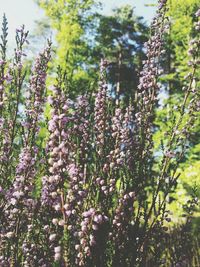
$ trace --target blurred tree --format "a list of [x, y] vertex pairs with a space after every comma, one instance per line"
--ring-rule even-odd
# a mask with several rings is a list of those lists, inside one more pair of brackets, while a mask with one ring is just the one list
[[[129, 5], [115, 9], [112, 15], [109, 16], [101, 15], [96, 11], [96, 7], [101, 7], [97, 1], [85, 0], [80, 1], [72, 0], [53, 1], [49, 0], [44, 1], [37, 0], [37, 3], [45, 10], [46, 14], [50, 21], [50, 25], [55, 31], [58, 48], [56, 63], [66, 70], [68, 86], [71, 94], [77, 95], [81, 92], [92, 90], [98, 80], [97, 69], [99, 65], [100, 58], [104, 57], [109, 60], [110, 66], [108, 76], [109, 83], [114, 94], [125, 96], [125, 100], [132, 93], [136, 87], [138, 79], [137, 75], [142, 65], [142, 61], [144, 57], [143, 49], [143, 45], [147, 38], [147, 27], [141, 17], [137, 17], [134, 13], [134, 9]], [[38, 23], [39, 29], [38, 35], [40, 35], [41, 29], [46, 30], [43, 26], [44, 23]]]
[[[169, 6], [168, 16], [169, 18], [169, 33], [166, 44], [166, 56], [163, 63], [166, 75], [163, 76], [162, 81], [166, 86], [167, 92], [169, 97], [166, 102], [166, 106], [168, 106], [168, 110], [173, 106], [179, 104], [183, 96], [184, 85], [185, 86], [187, 82], [186, 76], [188, 73], [190, 68], [188, 64], [190, 57], [188, 53], [190, 40], [194, 38], [194, 24], [197, 18], [196, 18], [195, 14], [199, 7], [199, 0], [170, 0], [168, 4]], [[194, 133], [191, 140], [191, 145], [193, 146], [199, 143], [200, 137], [200, 120], [199, 124], [194, 127]], [[192, 86], [198, 86], [195, 84]], [[196, 75], [198, 77], [200, 74]], [[197, 83], [200, 81], [196, 81]]]
[[66, 72], [66, 79], [69, 91], [73, 94], [78, 94], [80, 93], [90, 86], [91, 80], [92, 71], [87, 67], [91, 64], [91, 51], [90, 46], [91, 38], [89, 34], [94, 28], [92, 24], [96, 22], [93, 16], [94, 12], [91, 11], [97, 4], [95, 0], [60, 0], [56, 1], [52, 0], [36, 0], [40, 7], [41, 7], [45, 10], [46, 14], [50, 21], [50, 26], [55, 30], [55, 34], [57, 45], [56, 61], [54, 65], [60, 65]]
[[185, 75], [188, 73], [189, 69], [188, 63], [189, 59], [188, 51], [189, 47], [189, 41], [192, 37], [194, 33], [193, 28], [195, 17], [195, 13], [199, 6], [199, 0], [169, 0], [168, 2], [169, 12], [168, 10], [169, 24], [169, 34], [167, 38], [166, 47], [166, 57], [164, 63], [165, 69], [167, 73], [164, 77], [164, 81], [168, 83], [169, 93], [172, 94], [179, 92], [180, 94], [182, 91], [183, 83]]
[[127, 100], [129, 95], [134, 94], [134, 90], [138, 83], [138, 74], [141, 69], [144, 57], [143, 46], [147, 38], [148, 32], [148, 28], [145, 24], [142, 17], [139, 17], [134, 14], [134, 8], [128, 4], [119, 8], [113, 9], [113, 14], [108, 16], [102, 15], [98, 15], [99, 19], [99, 22], [95, 39], [96, 43], [94, 50], [94, 54], [98, 61], [101, 55], [102, 55], [109, 60], [110, 64], [108, 79], [109, 83], [110, 83], [112, 92], [116, 95], [117, 99], [121, 96]]
[[[194, 23], [197, 19], [195, 14], [198, 9], [200, 4], [199, 0], [169, 0], [169, 17], [171, 22], [170, 31], [170, 36], [168, 44], [168, 53], [169, 57], [168, 64], [168, 69], [169, 77], [168, 75], [169, 89], [169, 93], [174, 100], [174, 102], [176, 98], [178, 103], [182, 95], [183, 89], [185, 85], [184, 82], [184, 77], [189, 73], [189, 67], [188, 63], [190, 59], [188, 52], [189, 48], [189, 41], [195, 37], [194, 28]], [[193, 130], [193, 134], [191, 138], [191, 147], [198, 145], [200, 141], [200, 117], [197, 124]], [[196, 148], [195, 153], [200, 154], [200, 149], [198, 152]], [[200, 73], [198, 73], [197, 77], [200, 77]], [[195, 81], [199, 84], [199, 80]], [[192, 86], [198, 86], [197, 84]], [[176, 95], [178, 92], [178, 97]], [[200, 160], [200, 156], [198, 159]]]
[[[195, 14], [198, 8], [199, 4], [199, 0], [169, 0], [168, 4], [169, 6], [168, 16], [169, 24], [169, 34], [166, 35], [165, 46], [166, 52], [163, 61], [164, 74], [161, 79], [161, 83], [163, 84], [163, 93], [160, 98], [166, 98], [162, 102], [162, 108], [158, 110], [157, 119], [157, 123], [160, 129], [162, 128], [162, 134], [157, 133], [157, 141], [163, 139], [164, 130], [166, 126], [162, 125], [167, 123], [167, 117], [169, 112], [173, 112], [175, 117], [176, 112], [175, 109], [176, 107], [177, 109], [183, 96], [184, 85], [185, 87], [187, 83], [187, 78], [185, 78], [189, 71], [188, 63], [190, 58], [188, 53], [189, 47], [189, 42], [194, 36], [194, 23], [196, 19]], [[195, 127], [191, 142], [192, 146], [199, 142], [199, 135], [198, 126]]]

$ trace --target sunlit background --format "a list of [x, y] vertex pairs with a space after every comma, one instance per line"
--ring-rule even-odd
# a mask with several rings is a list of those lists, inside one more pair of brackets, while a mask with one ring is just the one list
[[[44, 18], [45, 15], [43, 10], [37, 6], [34, 0], [0, 0], [0, 16], [1, 20], [4, 13], [5, 13], [8, 20], [9, 30], [9, 34], [8, 38], [10, 47], [14, 44], [14, 39], [15, 31], [16, 27], [21, 26], [23, 23], [31, 33], [35, 27], [35, 21]], [[135, 7], [135, 11], [136, 15], [143, 16], [145, 20], [149, 23], [155, 12], [155, 8], [152, 4], [156, 4], [156, 0], [101, 0], [102, 4], [103, 4], [103, 8], [102, 12], [107, 15], [111, 13], [113, 8], [118, 7], [122, 5], [129, 4]]]

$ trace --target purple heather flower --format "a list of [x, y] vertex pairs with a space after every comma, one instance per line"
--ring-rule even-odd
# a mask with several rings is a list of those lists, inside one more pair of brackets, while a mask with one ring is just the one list
[[199, 10], [195, 13], [196, 17], [200, 17], [200, 9], [197, 9]]

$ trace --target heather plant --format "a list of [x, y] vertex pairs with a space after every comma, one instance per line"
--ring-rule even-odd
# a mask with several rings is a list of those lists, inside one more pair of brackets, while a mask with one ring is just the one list
[[[162, 73], [160, 61], [164, 53], [163, 46], [163, 36], [167, 32], [166, 7], [166, 0], [159, 0], [157, 12], [151, 26], [151, 36], [146, 45], [146, 55], [135, 96], [129, 99], [129, 105], [125, 105], [123, 98], [118, 100], [109, 92], [107, 81], [109, 62], [105, 59], [101, 59], [99, 83], [98, 89], [91, 94], [90, 92], [72, 99], [66, 81], [66, 72], [58, 67], [55, 83], [47, 88], [46, 81], [48, 66], [51, 56], [51, 42], [36, 59], [29, 76], [24, 61], [24, 45], [27, 41], [27, 33], [23, 27], [17, 30], [16, 40], [18, 45], [11, 64], [6, 58], [7, 21], [3, 20], [1, 74], [1, 125], [0, 140], [1, 144], [0, 205], [1, 210], [0, 241], [0, 266], [68, 266], [72, 267], [85, 266], [108, 267], [142, 266], [189, 266], [196, 262], [194, 258], [200, 256], [193, 239], [190, 243], [194, 252], [190, 255], [186, 253], [185, 243], [186, 237], [192, 239], [190, 229], [191, 215], [198, 203], [196, 194], [185, 207], [185, 223], [179, 227], [169, 230], [172, 217], [168, 208], [168, 199], [171, 192], [176, 186], [179, 175], [178, 166], [185, 153], [191, 130], [198, 116], [200, 98], [196, 73], [199, 62], [199, 24], [200, 10], [196, 14], [196, 38], [191, 41], [189, 53], [191, 57], [189, 64], [191, 71], [186, 77], [185, 98], [170, 121], [170, 126], [161, 142], [158, 157], [154, 152], [153, 135], [156, 129], [154, 124], [160, 89], [159, 78]], [[41, 142], [40, 133], [45, 124], [47, 135]], [[169, 244], [174, 240], [178, 247], [173, 250]], [[50, 114], [46, 115], [46, 109], [50, 109]]]

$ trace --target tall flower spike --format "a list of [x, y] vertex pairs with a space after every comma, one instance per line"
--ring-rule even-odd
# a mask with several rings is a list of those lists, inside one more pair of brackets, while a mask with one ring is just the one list
[[46, 100], [46, 95], [45, 97], [46, 89], [46, 80], [48, 65], [48, 63], [51, 57], [51, 43], [52, 42], [48, 41], [48, 45], [43, 52], [39, 54], [35, 61], [35, 65], [33, 67], [29, 84], [28, 92], [29, 94], [26, 101], [26, 106], [25, 110], [26, 116], [26, 120], [24, 124], [24, 129], [26, 130], [25, 143], [31, 142], [30, 141], [31, 138], [32, 140], [36, 137], [39, 130], [38, 125], [37, 127], [38, 122], [41, 118], [43, 110], [43, 107]]
[[47, 143], [46, 151], [48, 154], [48, 161], [49, 173], [42, 178], [42, 190], [41, 201], [43, 213], [43, 217], [46, 222], [46, 226], [48, 229], [48, 234], [46, 237], [46, 241], [49, 245], [48, 252], [52, 261], [62, 262], [64, 259], [63, 253], [57, 251], [56, 246], [57, 248], [63, 237], [66, 226], [66, 215], [64, 211], [64, 207], [66, 195], [65, 194], [67, 184], [69, 181], [68, 168], [74, 160], [76, 149], [73, 139], [75, 130], [73, 129], [74, 121], [76, 120], [74, 102], [67, 98], [67, 97], [62, 90], [60, 84], [52, 87], [53, 95], [48, 98], [52, 108], [51, 113], [52, 116], [48, 124], [49, 134], [50, 132], [49, 139]]
[[[147, 58], [144, 62], [143, 68], [140, 74], [139, 84], [138, 87], [137, 104], [138, 111], [135, 115], [135, 127], [138, 138], [139, 146], [137, 150], [138, 155], [137, 156], [139, 163], [139, 168], [138, 179], [144, 178], [146, 170], [144, 170], [150, 166], [149, 162], [152, 157], [152, 153], [153, 143], [152, 139], [153, 131], [153, 125], [154, 109], [156, 102], [159, 86], [157, 79], [160, 73], [159, 60], [161, 55], [164, 51], [162, 49], [163, 37], [165, 29], [165, 21], [166, 5], [167, 1], [162, 1], [162, 0], [158, 2], [159, 7], [151, 25], [152, 35], [149, 40], [146, 44], [146, 54]], [[140, 166], [143, 166], [143, 171]]]
[[[23, 234], [27, 226], [32, 219], [36, 204], [35, 200], [33, 196], [33, 191], [35, 183], [36, 169], [36, 164], [38, 149], [34, 141], [37, 137], [38, 132], [35, 128], [39, 120], [43, 110], [45, 87], [45, 81], [48, 61], [50, 60], [50, 47], [49, 47], [42, 52], [37, 60], [36, 66], [40, 65], [39, 66], [36, 73], [32, 74], [31, 81], [33, 78], [33, 76], [38, 78], [37, 88], [37, 94], [40, 95], [40, 102], [38, 103], [38, 99], [35, 95], [35, 92], [30, 90], [31, 100], [26, 108], [26, 113], [29, 114], [32, 107], [35, 107], [36, 116], [32, 122], [33, 124], [28, 128], [28, 132], [33, 131], [34, 139], [28, 140], [24, 144], [24, 146], [19, 156], [19, 162], [16, 168], [16, 174], [14, 179], [10, 188], [6, 193], [5, 215], [4, 219], [0, 228], [0, 231], [5, 239], [7, 237], [8, 233], [12, 233], [12, 237], [20, 242], [24, 239]], [[40, 83], [40, 78], [42, 74], [42, 83]], [[40, 109], [38, 110], [36, 109], [39, 103]], [[8, 220], [10, 221], [8, 226], [6, 222]], [[29, 116], [27, 119], [27, 124], [29, 121]], [[15, 254], [10, 256], [15, 258]], [[17, 225], [17, 231], [16, 228], [16, 223]]]
[[[2, 41], [1, 47], [2, 51], [2, 60], [0, 60], [0, 66], [1, 70], [0, 79], [0, 117], [2, 124], [2, 128], [1, 132], [2, 136], [2, 140], [0, 140], [1, 148], [0, 158], [4, 159], [0, 163], [1, 166], [0, 169], [5, 171], [6, 174], [9, 165], [10, 170], [13, 163], [12, 160], [13, 159], [12, 154], [13, 144], [16, 134], [16, 127], [19, 115], [19, 108], [21, 93], [21, 91], [25, 76], [23, 69], [23, 59], [22, 61], [23, 54], [24, 44], [27, 39], [28, 32], [26, 32], [24, 26], [21, 30], [21, 33], [16, 33], [17, 48], [15, 49], [13, 63], [8, 65], [6, 63], [6, 49], [7, 39], [6, 41], [7, 33], [7, 22], [4, 16], [3, 25], [3, 33], [1, 37]], [[2, 178], [4, 175], [2, 172]], [[19, 153], [19, 151], [16, 152]]]
[[130, 232], [131, 224], [134, 214], [133, 213], [133, 204], [135, 200], [135, 194], [134, 192], [130, 192], [128, 193], [122, 193], [119, 197], [117, 206], [113, 213], [112, 226], [112, 232], [110, 233], [110, 237], [112, 241], [114, 246], [113, 265], [114, 266], [118, 264], [119, 263], [121, 267], [124, 259], [123, 259], [126, 252], [124, 250], [128, 249], [128, 247], [131, 243], [131, 236], [129, 236]]
[[95, 137], [95, 141], [97, 148], [97, 153], [101, 156], [103, 155], [103, 151], [105, 140], [104, 141], [105, 136], [105, 132], [107, 125], [106, 126], [107, 118], [106, 112], [107, 100], [107, 85], [105, 79], [105, 75], [107, 63], [108, 62], [102, 59], [101, 61], [100, 68], [100, 77], [99, 88], [96, 94], [95, 99], [94, 117]]

